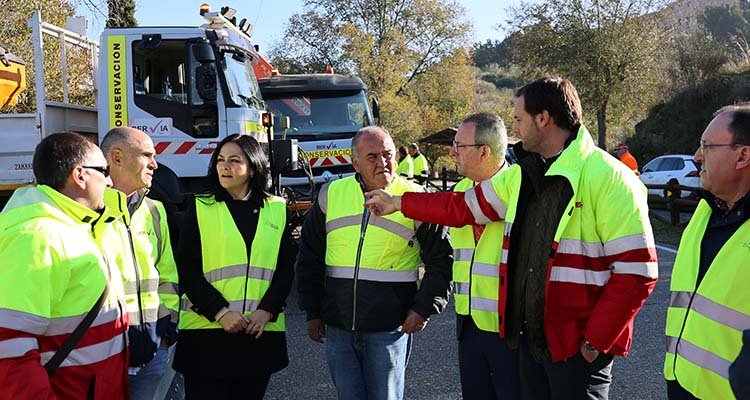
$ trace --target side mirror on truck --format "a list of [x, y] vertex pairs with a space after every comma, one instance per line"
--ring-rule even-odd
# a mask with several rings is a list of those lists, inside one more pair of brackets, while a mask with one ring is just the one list
[[380, 115], [380, 109], [379, 102], [376, 97], [375, 99], [374, 96], [371, 100], [371, 105], [373, 117], [376, 125], [380, 125], [381, 120]]
[[192, 52], [196, 60], [202, 64], [212, 63], [215, 62], [215, 54], [211, 45], [204, 42], [192, 44]]

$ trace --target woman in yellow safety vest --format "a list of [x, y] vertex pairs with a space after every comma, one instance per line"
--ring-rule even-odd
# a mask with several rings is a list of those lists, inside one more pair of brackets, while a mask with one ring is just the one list
[[176, 257], [183, 294], [181, 298], [178, 342], [173, 368], [185, 375], [186, 399], [263, 399], [271, 374], [288, 366], [284, 313], [285, 301], [291, 288], [295, 253], [292, 249], [292, 240], [286, 221], [286, 204], [283, 199], [268, 194], [267, 160], [257, 141], [247, 135], [233, 134], [220, 142], [211, 158], [207, 179], [208, 189], [196, 195], [186, 213]]

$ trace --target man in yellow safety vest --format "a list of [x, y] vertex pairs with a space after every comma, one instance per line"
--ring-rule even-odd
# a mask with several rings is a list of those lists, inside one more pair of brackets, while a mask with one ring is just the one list
[[718, 111], [703, 133], [694, 160], [701, 164], [701, 200], [682, 237], [673, 269], [670, 288], [671, 293], [666, 322], [666, 356], [664, 370], [669, 399], [735, 399], [728, 379], [730, 364], [741, 354], [743, 330], [750, 329], [750, 274], [747, 269], [750, 258], [750, 104], [724, 107]]
[[121, 269], [129, 315], [129, 386], [133, 400], [153, 399], [161, 379], [171, 369], [167, 365], [169, 346], [176, 340], [176, 328], [179, 303], [176, 266], [171, 246], [166, 212], [161, 202], [145, 197], [152, 183], [153, 174], [157, 167], [153, 142], [146, 133], [132, 127], [118, 127], [109, 131], [102, 140], [101, 146], [110, 166], [113, 188], [121, 192], [123, 216], [119, 219], [124, 225], [129, 236], [127, 250], [133, 262], [132, 267]]
[[[430, 316], [441, 312], [446, 306], [450, 289], [452, 252], [445, 228], [431, 224], [421, 224], [398, 213], [384, 217], [372, 216], [364, 206], [364, 191], [378, 188], [400, 194], [422, 188], [396, 175], [395, 146], [387, 131], [380, 127], [364, 127], [352, 138], [353, 162], [357, 175], [334, 181], [322, 188], [317, 201], [305, 220], [296, 267], [301, 308], [307, 313], [309, 335], [312, 340], [325, 343], [326, 359], [339, 399], [387, 399], [398, 400], [403, 398], [405, 369], [411, 344], [411, 335], [424, 329]], [[425, 266], [420, 284], [420, 257]]]
[[[477, 399], [520, 399], [520, 387], [518, 367], [518, 351], [509, 348], [504, 339], [499, 336], [499, 325], [498, 304], [505, 304], [507, 294], [504, 283], [507, 277], [500, 275], [499, 264], [504, 231], [504, 222], [494, 222], [487, 225], [471, 225], [459, 228], [450, 228], [454, 256], [453, 273], [460, 374], [463, 398], [468, 400]], [[505, 158], [507, 135], [504, 123], [497, 115], [489, 113], [479, 113], [466, 117], [458, 128], [452, 144], [451, 154], [456, 160], [459, 173], [466, 177], [453, 188], [457, 192], [464, 192], [506, 170]]]
[[0, 215], [0, 256], [4, 260], [0, 272], [0, 399], [85, 399], [106, 400], [130, 398], [127, 386], [127, 341], [125, 336], [128, 320], [124, 302], [123, 285], [117, 263], [125, 261], [123, 247], [127, 240], [114, 223], [122, 214], [105, 200], [105, 189], [112, 185], [105, 156], [93, 143], [74, 132], [49, 135], [35, 148], [33, 170], [37, 184], [17, 189]]

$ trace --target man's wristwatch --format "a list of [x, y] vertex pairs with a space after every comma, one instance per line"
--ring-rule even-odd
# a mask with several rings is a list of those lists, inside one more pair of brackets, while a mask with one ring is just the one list
[[598, 350], [592, 346], [588, 340], [584, 340], [584, 342], [583, 343], [587, 351], [592, 352], [598, 352]]

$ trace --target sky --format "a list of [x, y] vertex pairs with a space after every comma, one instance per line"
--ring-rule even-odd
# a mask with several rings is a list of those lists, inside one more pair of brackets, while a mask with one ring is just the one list
[[[258, 44], [263, 52], [282, 38], [287, 22], [292, 15], [303, 10], [303, 0], [249, 0], [239, 1], [224, 0], [224, 3], [210, 3], [213, 11], [224, 5], [229, 5], [237, 10], [238, 21], [245, 18], [253, 24], [253, 41]], [[199, 5], [205, 1], [185, 0], [136, 0], [136, 18], [140, 26], [158, 25], [162, 26], [169, 25], [195, 26], [203, 24], [203, 19], [198, 15]], [[488, 39], [502, 39], [506, 34], [496, 26], [500, 23], [505, 23], [507, 7], [520, 5], [521, 0], [458, 0], [466, 9], [467, 18], [474, 24], [474, 42], [483, 42]], [[88, 21], [88, 35], [97, 41], [106, 21], [106, 0], [80, 1], [77, 10], [78, 14], [86, 17]], [[96, 10], [85, 4], [100, 3], [105, 4]]]

